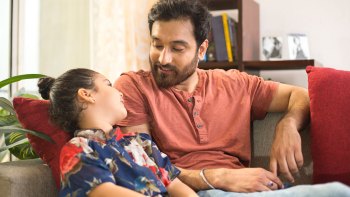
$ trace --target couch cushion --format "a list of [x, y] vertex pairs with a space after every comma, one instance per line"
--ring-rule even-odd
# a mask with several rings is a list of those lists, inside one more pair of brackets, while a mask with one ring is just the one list
[[307, 67], [309, 90], [311, 119], [312, 155], [314, 163], [313, 182], [316, 183], [323, 183], [333, 181], [340, 181], [350, 186], [350, 121], [349, 117], [350, 109], [350, 71], [344, 71], [328, 68], [312, 67]]
[[22, 160], [3, 163], [0, 163], [0, 196], [5, 197], [54, 197], [58, 196], [58, 192], [51, 174], [49, 167], [45, 164], [43, 164], [43, 161], [39, 159], [31, 159], [29, 160]]
[[52, 143], [37, 137], [29, 134], [27, 135], [28, 139], [34, 150], [40, 157], [44, 161], [48, 164], [51, 169], [57, 187], [61, 186], [60, 185], [59, 166], [59, 157], [60, 151], [63, 145], [71, 138], [70, 134], [51, 124], [49, 120], [48, 109], [49, 105], [49, 101], [45, 100], [39, 100], [19, 97], [15, 97], [13, 101], [14, 107], [16, 111], [18, 119], [24, 128], [27, 129], [36, 131], [41, 132], [51, 137], [54, 143]]

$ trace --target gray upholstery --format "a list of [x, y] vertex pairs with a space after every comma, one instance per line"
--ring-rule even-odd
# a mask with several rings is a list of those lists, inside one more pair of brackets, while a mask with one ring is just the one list
[[[277, 122], [281, 119], [282, 115], [281, 113], [269, 113], [264, 120], [256, 121], [254, 122], [252, 132], [253, 133], [252, 138], [252, 158], [251, 167], [262, 167], [269, 170], [269, 154], [271, 146], [275, 128]], [[302, 142], [302, 148], [304, 159], [304, 164], [299, 174], [295, 175], [296, 179], [296, 184], [311, 184], [312, 172], [312, 164], [310, 144], [310, 136], [309, 129], [307, 128], [299, 132], [301, 136]]]
[[[0, 196], [5, 197], [53, 197], [57, 196], [57, 191], [48, 166], [43, 164], [41, 160], [35, 159], [37, 160], [18, 161], [14, 162], [2, 163], [0, 165]], [[252, 160], [251, 167], [263, 167], [268, 169], [269, 157], [269, 152], [273, 136], [275, 125], [281, 117], [281, 114], [277, 113], [270, 113], [263, 121], [254, 121], [252, 132], [252, 141], [255, 143], [252, 143]], [[309, 145], [310, 147], [310, 140], [307, 129], [301, 132], [302, 138], [304, 158], [304, 166], [301, 171], [300, 175], [296, 180], [297, 184], [311, 184], [312, 166], [310, 152]]]
[[39, 159], [34, 159], [32, 160], [26, 160], [10, 162], [0, 164], [0, 196], [5, 197], [53, 197], [57, 196], [57, 190], [53, 179], [49, 167], [45, 164]]

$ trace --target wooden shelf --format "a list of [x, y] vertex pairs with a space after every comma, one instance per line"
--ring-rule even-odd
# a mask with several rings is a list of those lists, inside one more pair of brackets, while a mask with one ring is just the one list
[[310, 65], [314, 66], [315, 64], [315, 60], [313, 59], [310, 59], [306, 60], [288, 60], [268, 61], [245, 61], [243, 62], [245, 70], [281, 70], [300, 69], [305, 69], [307, 65], [308, 66]]
[[239, 19], [237, 25], [237, 58], [236, 56], [237, 63], [229, 62], [199, 62], [199, 68], [204, 69], [222, 69], [226, 70], [233, 69], [238, 69], [242, 71], [249, 71], [253, 72], [263, 70], [280, 70], [305, 69], [309, 65], [315, 65], [315, 60], [311, 59], [305, 60], [289, 60], [267, 61], [259, 61], [260, 55], [260, 11], [259, 4], [254, 0], [201, 0], [202, 3], [208, 6], [209, 10], [213, 11], [216, 10], [227, 10], [234, 9], [238, 10]]
[[222, 69], [226, 70], [233, 69], [238, 69], [238, 64], [231, 62], [200, 62], [199, 64], [199, 68], [202, 69], [208, 70], [209, 69]]
[[[260, 53], [260, 33], [259, 29], [260, 25], [260, 17], [259, 4], [254, 0], [201, 0], [202, 4], [207, 5], [210, 11], [225, 10], [237, 10], [238, 14], [236, 44], [237, 55], [236, 60], [238, 60], [236, 64], [228, 63], [224, 63], [223, 65], [217, 64], [218, 68], [228, 69], [236, 68], [244, 72], [244, 66], [243, 62], [247, 60], [254, 60], [259, 59]], [[214, 68], [212, 63], [211, 65], [204, 64], [205, 69], [209, 69]]]
[[207, 5], [209, 10], [223, 10], [234, 9], [238, 9], [238, 1], [236, 0], [201, 0], [201, 2], [205, 5]]
[[[315, 60], [311, 59], [307, 59], [309, 60], [289, 60], [267, 61], [245, 61], [243, 62], [245, 70], [281, 70], [300, 69], [305, 69], [308, 65], [314, 66], [315, 64]], [[231, 62], [200, 62], [199, 64], [199, 68], [204, 69], [222, 69], [226, 70], [233, 69], [238, 69], [238, 64]]]

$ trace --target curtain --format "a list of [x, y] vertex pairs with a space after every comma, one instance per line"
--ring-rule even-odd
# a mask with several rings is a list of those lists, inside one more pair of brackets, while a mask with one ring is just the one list
[[147, 17], [149, 10], [156, 0], [92, 0], [90, 8], [91, 16], [91, 27], [92, 59], [93, 69], [103, 74], [113, 82], [123, 72], [141, 70], [139, 69], [149, 70], [149, 64], [148, 60], [150, 41]]

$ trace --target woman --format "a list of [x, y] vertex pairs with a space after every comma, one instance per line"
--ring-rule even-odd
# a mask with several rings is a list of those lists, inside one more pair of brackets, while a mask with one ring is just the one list
[[56, 79], [48, 77], [40, 79], [38, 83], [39, 91], [43, 98], [50, 100], [50, 116], [53, 123], [72, 133], [74, 137], [62, 148], [60, 158], [61, 183], [60, 196], [168, 196], [197, 196], [195, 192], [176, 178], [180, 172], [176, 167], [171, 164], [167, 156], [159, 151], [156, 145], [151, 141], [151, 137], [145, 133], [134, 133], [122, 134], [119, 128], [113, 126], [118, 122], [126, 117], [127, 113], [123, 103], [122, 95], [119, 91], [112, 87], [110, 81], [97, 72], [87, 69], [71, 69]]

